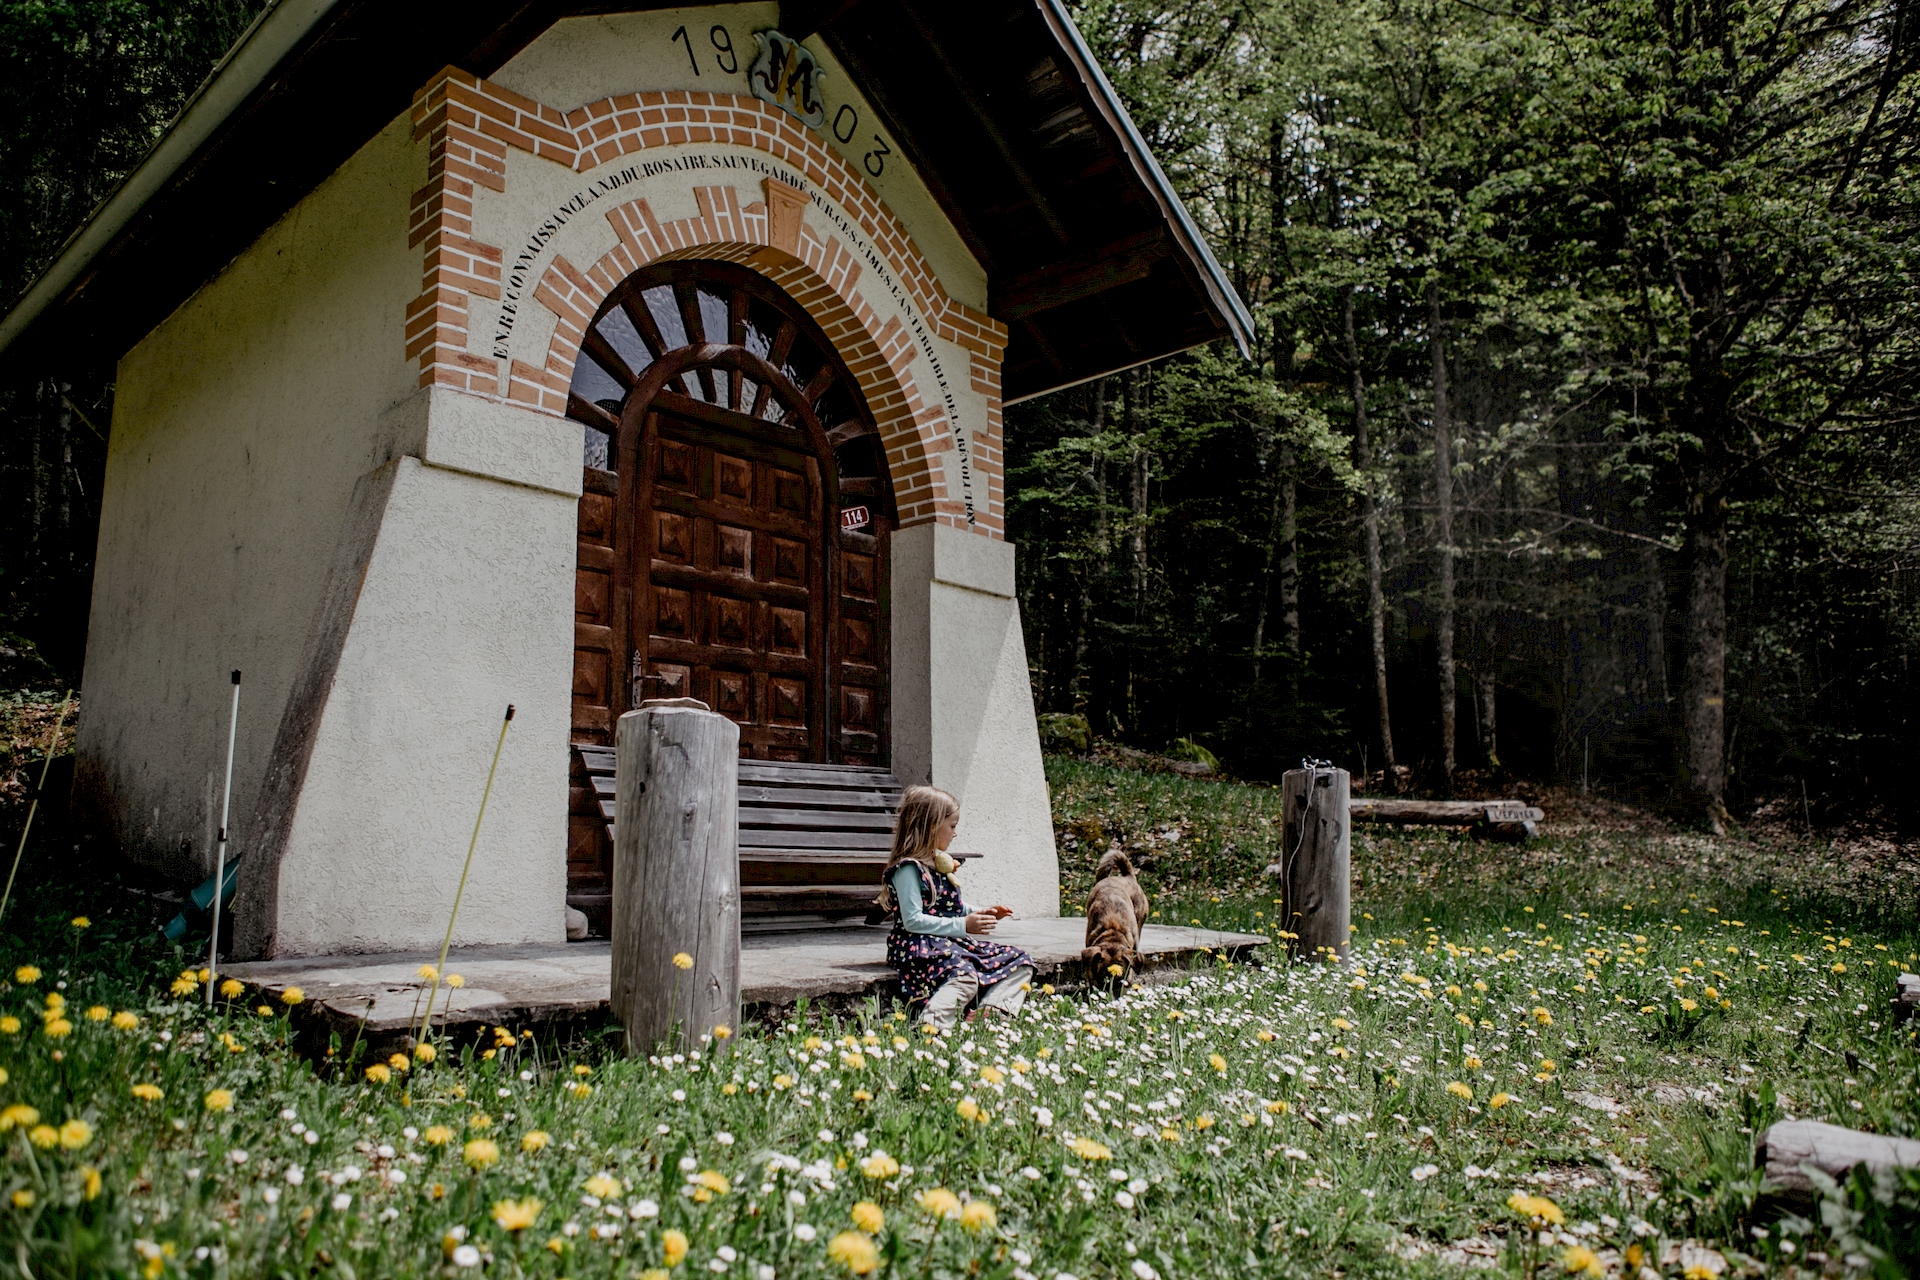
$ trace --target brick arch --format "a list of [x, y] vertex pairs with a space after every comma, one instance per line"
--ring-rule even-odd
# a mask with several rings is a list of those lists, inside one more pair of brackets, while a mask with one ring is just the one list
[[805, 197], [794, 189], [767, 179], [768, 200], [741, 207], [732, 186], [695, 188], [699, 215], [674, 223], [661, 224], [643, 197], [616, 207], [606, 215], [619, 238], [617, 245], [585, 269], [557, 254], [533, 294], [557, 319], [542, 367], [514, 359], [508, 378], [507, 399], [549, 412], [565, 413], [567, 391], [589, 325], [615, 287], [646, 265], [659, 261], [714, 260], [742, 264], [781, 288], [818, 324], [854, 376], [876, 424], [886, 453], [900, 525], [966, 521], [965, 505], [948, 492], [941, 457], [953, 442], [944, 409], [922, 393], [913, 370], [914, 343], [898, 316], [881, 319], [856, 288], [861, 267], [838, 241], [815, 238], [799, 217]]
[[[939, 520], [1003, 537], [999, 369], [1006, 327], [948, 295], [926, 258], [882, 199], [846, 160], [783, 112], [745, 95], [670, 90], [619, 95], [563, 112], [456, 68], [446, 68], [420, 92], [414, 106], [415, 136], [429, 142], [429, 182], [414, 195], [410, 242], [427, 250], [422, 293], [407, 310], [408, 353], [419, 361], [422, 381], [561, 414], [585, 325], [613, 285], [645, 263], [669, 257], [713, 257], [746, 264], [788, 290], [822, 326], [857, 375], [883, 432], [903, 525]], [[967, 443], [963, 460], [974, 487], [972, 498], [948, 490], [938, 455], [955, 444], [936, 390], [912, 385], [912, 338], [896, 320], [883, 326], [855, 288], [861, 265], [834, 237], [823, 242], [804, 227], [805, 192], [766, 177], [767, 201], [741, 207], [732, 186], [697, 187], [698, 215], [663, 225], [641, 199], [609, 213], [621, 243], [586, 269], [556, 256], [534, 293], [561, 320], [541, 366], [513, 359], [508, 366], [468, 350], [468, 298], [500, 298], [502, 252], [471, 237], [474, 187], [506, 190], [508, 149], [519, 150], [586, 172], [656, 147], [713, 142], [754, 149], [843, 208], [879, 253], [929, 332], [966, 352], [966, 368], [949, 372], [987, 400], [986, 432]]]

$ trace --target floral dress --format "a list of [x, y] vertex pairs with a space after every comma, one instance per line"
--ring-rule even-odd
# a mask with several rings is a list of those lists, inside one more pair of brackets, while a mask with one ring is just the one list
[[[1032, 965], [1031, 957], [1021, 949], [972, 934], [954, 938], [910, 932], [897, 920], [887, 941], [887, 963], [899, 972], [903, 991], [913, 1006], [924, 1005], [934, 992], [958, 974], [970, 969], [977, 974], [982, 990], [1010, 976], [1020, 967]], [[927, 915], [950, 918], [964, 917], [967, 913], [958, 887], [951, 878], [911, 861], [920, 876], [924, 910]]]

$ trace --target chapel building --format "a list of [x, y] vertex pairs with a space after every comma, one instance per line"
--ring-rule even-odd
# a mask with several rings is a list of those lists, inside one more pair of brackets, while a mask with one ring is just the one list
[[[1251, 321], [1058, 0], [885, 0], [700, 5], [276, 0], [228, 56], [134, 173], [0, 324], [5, 359], [83, 348], [118, 361], [83, 687], [74, 804], [86, 827], [140, 861], [192, 880], [213, 870], [232, 668], [245, 671], [234, 784], [235, 951], [264, 958], [437, 947], [506, 703], [515, 705], [455, 942], [541, 944], [564, 940], [569, 902], [603, 930], [611, 883], [602, 760], [619, 714], [649, 698], [694, 697], [740, 724], [743, 760], [944, 787], [962, 799], [970, 895], [1034, 916], [1058, 913], [1058, 873], [1005, 522], [1004, 406], [1221, 337], [1246, 348]], [[837, 873], [768, 883], [754, 907], [772, 921], [855, 910], [855, 890]]]

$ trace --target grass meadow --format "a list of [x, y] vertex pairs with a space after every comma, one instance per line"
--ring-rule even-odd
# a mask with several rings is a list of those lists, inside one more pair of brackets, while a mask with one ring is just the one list
[[[316, 1063], [288, 1048], [301, 1008], [218, 992], [211, 1012], [191, 957], [155, 939], [153, 905], [107, 878], [37, 868], [8, 917], [0, 997], [0, 1265], [26, 1276], [302, 1276], [832, 1277], [889, 1275], [1091, 1280], [1200, 1276], [1549, 1275], [1701, 1280], [1723, 1275], [1904, 1274], [1911, 1193], [1859, 1183], [1795, 1213], [1765, 1199], [1749, 1164], [1753, 1133], [1776, 1117], [1809, 1117], [1899, 1134], [1920, 1133], [1914, 1039], [1887, 1014], [1897, 972], [1920, 963], [1910, 873], [1896, 849], [1873, 858], [1803, 834], [1708, 842], [1595, 804], [1550, 799], [1546, 837], [1525, 850], [1438, 833], [1364, 830], [1355, 842], [1355, 958], [1348, 968], [1201, 962], [1120, 990], [1035, 990], [1023, 1018], [924, 1037], [890, 1006], [838, 1017], [802, 1007], [779, 1021], [729, 1028], [697, 1055], [623, 1059], [605, 1033], [554, 1041], [515, 1026], [378, 1063], [349, 1041]], [[1135, 773], [1051, 758], [1065, 910], [1076, 910], [1099, 852], [1116, 843], [1141, 860], [1158, 919], [1270, 930], [1279, 791]]]

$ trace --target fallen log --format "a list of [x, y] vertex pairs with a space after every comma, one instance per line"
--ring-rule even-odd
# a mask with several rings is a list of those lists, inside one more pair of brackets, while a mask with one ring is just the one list
[[1815, 1121], [1783, 1121], [1770, 1126], [1756, 1143], [1755, 1164], [1765, 1171], [1766, 1190], [1779, 1196], [1804, 1200], [1815, 1196], [1817, 1191], [1802, 1166], [1809, 1166], [1836, 1180], [1846, 1177], [1855, 1166], [1865, 1164], [1874, 1174], [1887, 1169], [1920, 1167], [1920, 1140], [1878, 1135]]
[[1489, 835], [1522, 840], [1537, 836], [1537, 823], [1544, 819], [1543, 810], [1518, 800], [1472, 801], [1415, 800], [1356, 797], [1350, 801], [1350, 821], [1410, 825], [1447, 825], [1480, 827]]
[[1894, 1020], [1900, 1022], [1910, 1021], [1920, 1006], [1920, 975], [1904, 972], [1896, 978], [1896, 992], [1891, 1001], [1891, 1009]]

